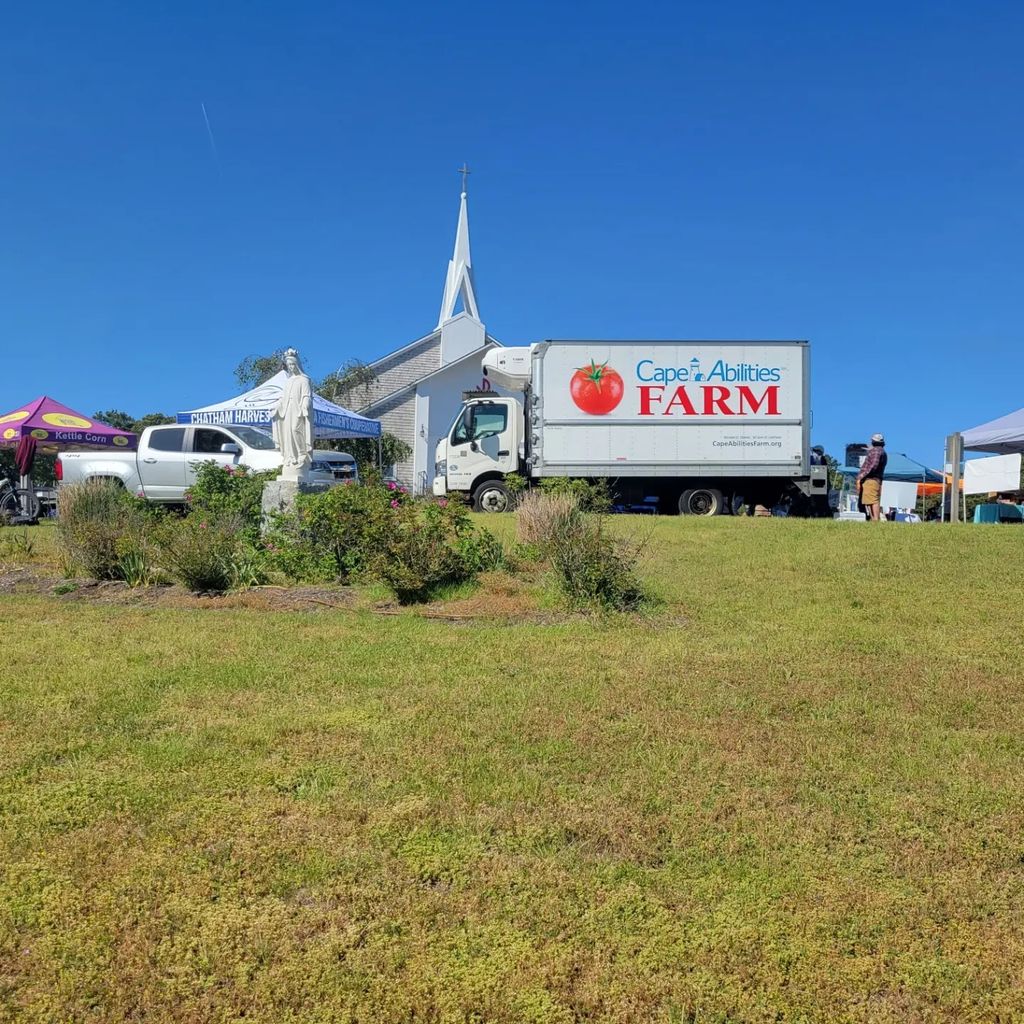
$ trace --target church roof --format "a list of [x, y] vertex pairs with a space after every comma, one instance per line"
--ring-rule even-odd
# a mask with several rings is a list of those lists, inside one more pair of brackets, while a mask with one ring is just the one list
[[404, 394], [414, 390], [423, 383], [431, 380], [451, 368], [461, 366], [471, 359], [479, 360], [484, 353], [495, 347], [503, 347], [501, 342], [487, 333], [484, 345], [467, 353], [461, 357], [438, 367], [414, 381], [399, 387], [385, 395], [373, 401], [362, 408], [362, 414], [367, 415], [374, 409]]
[[438, 327], [429, 333], [374, 360], [368, 364], [371, 369], [383, 363], [403, 354], [410, 353], [415, 349], [425, 343], [437, 340], [440, 336], [440, 328]]

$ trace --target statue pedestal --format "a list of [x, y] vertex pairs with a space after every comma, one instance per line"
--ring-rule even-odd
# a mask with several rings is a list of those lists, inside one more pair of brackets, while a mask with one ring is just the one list
[[333, 484], [327, 482], [287, 479], [277, 479], [266, 483], [263, 488], [261, 504], [263, 530], [268, 528], [272, 514], [289, 512], [294, 509], [295, 499], [298, 494], [319, 493], [327, 491]]

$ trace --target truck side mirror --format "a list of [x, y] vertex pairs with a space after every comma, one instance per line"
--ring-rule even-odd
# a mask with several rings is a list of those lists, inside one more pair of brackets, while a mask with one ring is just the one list
[[470, 442], [470, 450], [474, 452], [479, 452], [479, 446], [476, 440]]
[[239, 455], [241, 454], [241, 447], [235, 443], [223, 443], [220, 447], [220, 452], [224, 454]]

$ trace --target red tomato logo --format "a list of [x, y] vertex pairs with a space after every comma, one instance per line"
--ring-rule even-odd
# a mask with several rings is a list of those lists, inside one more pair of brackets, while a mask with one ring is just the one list
[[570, 394], [576, 406], [584, 412], [593, 415], [604, 415], [615, 409], [621, 401], [624, 393], [624, 381], [617, 371], [609, 367], [607, 362], [598, 365], [593, 359], [589, 365], [576, 370], [570, 382]]

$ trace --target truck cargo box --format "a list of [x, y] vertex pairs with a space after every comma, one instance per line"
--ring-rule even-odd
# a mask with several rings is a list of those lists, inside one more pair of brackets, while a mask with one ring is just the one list
[[809, 345], [803, 341], [549, 341], [533, 346], [527, 392], [532, 476], [626, 477], [795, 476], [808, 473], [810, 417], [809, 398]]

